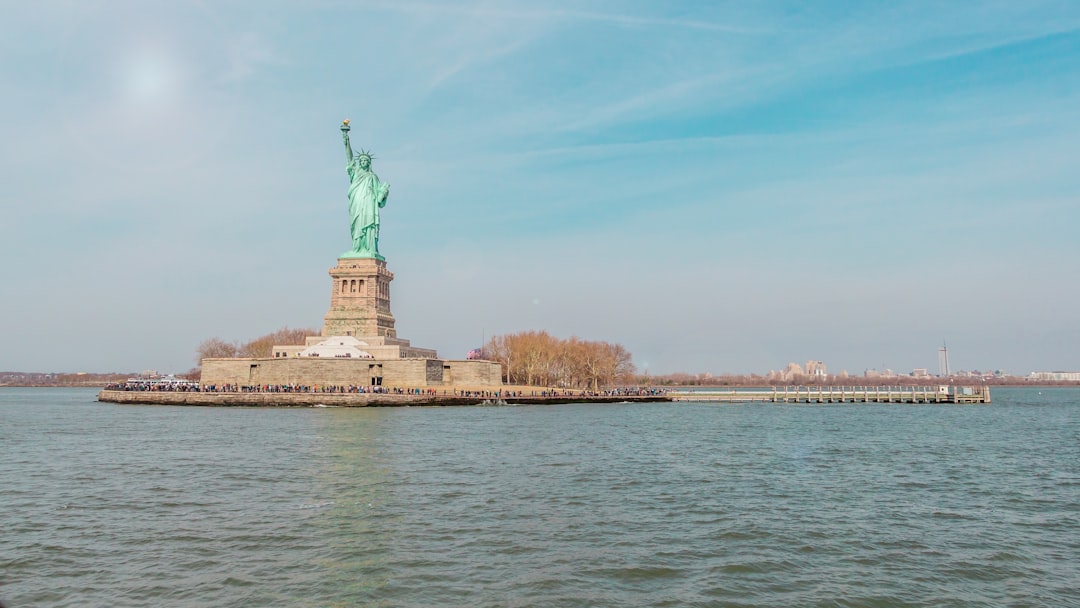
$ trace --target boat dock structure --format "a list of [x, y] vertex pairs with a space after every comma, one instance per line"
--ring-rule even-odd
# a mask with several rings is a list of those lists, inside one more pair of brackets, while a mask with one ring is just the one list
[[801, 404], [852, 403], [962, 404], [989, 404], [991, 400], [989, 386], [943, 386], [876, 386], [872, 387], [832, 386], [790, 386], [761, 389], [701, 390], [677, 390], [669, 392], [668, 396], [672, 401], [695, 402], [748, 403], [755, 402]]

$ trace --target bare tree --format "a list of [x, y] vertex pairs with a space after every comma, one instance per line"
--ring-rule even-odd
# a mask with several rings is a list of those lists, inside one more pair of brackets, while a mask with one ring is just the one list
[[527, 331], [518, 333], [492, 337], [485, 349], [485, 354], [502, 364], [505, 381], [510, 384], [539, 385], [597, 389], [620, 381], [632, 381], [635, 370], [630, 353], [622, 345], [584, 340], [575, 336], [567, 340], [558, 339], [543, 331]]
[[272, 356], [273, 345], [292, 345], [303, 344], [307, 336], [318, 334], [315, 330], [307, 329], [292, 329], [285, 327], [257, 338], [239, 347], [237, 356], [257, 358], [267, 358]]
[[208, 358], [228, 358], [237, 356], [239, 349], [238, 345], [234, 342], [227, 342], [217, 337], [213, 337], [203, 341], [197, 348], [196, 361], [201, 367], [201, 360]]
[[237, 357], [268, 358], [272, 356], [273, 346], [278, 345], [292, 345], [303, 344], [307, 336], [317, 335], [317, 331], [310, 329], [292, 329], [285, 327], [268, 334], [264, 335], [242, 344], [235, 342], [228, 342], [216, 337], [208, 339], [201, 343], [197, 349], [196, 358], [199, 366], [204, 358], [228, 358]]

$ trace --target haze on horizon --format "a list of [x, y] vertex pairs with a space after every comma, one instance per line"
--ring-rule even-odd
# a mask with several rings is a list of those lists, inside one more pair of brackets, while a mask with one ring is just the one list
[[839, 370], [937, 368], [937, 348], [947, 340], [953, 369], [1079, 370], [1080, 170], [1080, 4], [1072, 2], [845, 2], [675, 3], [623, 2], [397, 2], [79, 3], [44, 1], [0, 6], [0, 134], [7, 144], [0, 149], [1, 371], [187, 371], [203, 339], [246, 340], [282, 327], [320, 327], [331, 295], [327, 270], [348, 244], [345, 171], [338, 124], [350, 117], [354, 145], [375, 151], [374, 169], [392, 187], [379, 246], [395, 276], [392, 299], [399, 335], [454, 359], [492, 335], [532, 329], [621, 343], [647, 372], [759, 373], [815, 358]]

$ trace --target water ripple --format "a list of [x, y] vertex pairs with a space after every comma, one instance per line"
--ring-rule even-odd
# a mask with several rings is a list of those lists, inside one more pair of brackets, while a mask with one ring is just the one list
[[0, 391], [0, 446], [12, 447], [0, 461], [1, 598], [9, 606], [542, 606], [1080, 606], [1075, 564], [1080, 562], [1079, 391], [996, 391], [992, 407], [856, 406], [565, 405], [544, 407], [275, 410], [114, 406], [94, 402], [91, 391]]

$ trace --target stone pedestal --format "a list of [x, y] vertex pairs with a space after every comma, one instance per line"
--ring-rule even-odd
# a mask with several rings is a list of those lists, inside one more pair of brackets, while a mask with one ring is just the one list
[[[320, 336], [307, 336], [304, 344], [274, 345], [271, 358], [209, 358], [202, 361], [201, 384], [221, 386], [295, 385], [306, 386], [382, 386], [407, 388], [438, 387], [496, 387], [502, 384], [500, 364], [492, 361], [440, 359], [436, 350], [412, 346], [409, 341], [398, 337], [395, 328], [395, 320], [390, 310], [390, 283], [395, 276], [387, 270], [385, 260], [373, 258], [339, 258], [336, 267], [329, 270], [332, 281], [331, 301]], [[341, 336], [351, 336], [356, 340], [343, 340]]]
[[386, 261], [373, 258], [339, 258], [337, 266], [328, 270], [333, 282], [330, 308], [324, 319], [321, 336], [343, 336], [396, 338], [395, 321], [390, 309], [390, 283], [395, 275], [386, 269]]

